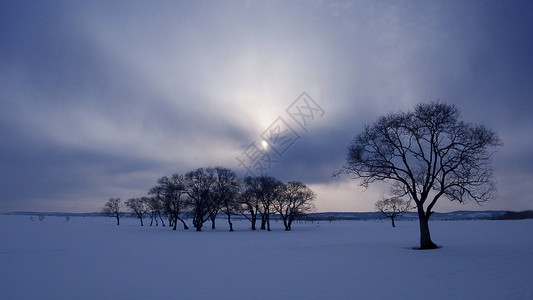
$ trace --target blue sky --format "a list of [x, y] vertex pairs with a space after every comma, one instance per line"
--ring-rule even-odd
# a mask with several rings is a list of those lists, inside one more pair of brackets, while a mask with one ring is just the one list
[[[505, 145], [494, 156], [495, 175], [498, 185], [498, 200], [483, 205], [450, 203], [442, 199], [436, 207], [437, 211], [468, 209], [533, 209], [530, 196], [533, 183], [532, 99], [533, 90], [533, 4], [529, 1], [217, 1], [113, 1], [37, 1], [33, 2], [7, 1], [0, 12], [0, 191], [0, 212], [28, 210], [47, 211], [99, 211], [109, 197], [131, 198], [145, 195], [160, 176], [185, 172], [198, 167], [221, 165], [245, 172], [236, 159], [254, 141], [262, 142], [261, 135], [280, 117], [299, 137], [269, 168], [268, 173], [284, 180], [300, 180], [318, 193], [317, 206], [320, 211], [369, 211], [384, 193], [379, 185], [363, 191], [354, 180], [333, 178], [331, 174], [343, 165], [348, 144], [364, 125], [389, 112], [411, 109], [416, 103], [438, 100], [456, 105], [466, 121], [483, 124], [497, 131]], [[324, 110], [303, 129], [285, 111], [304, 91]]]

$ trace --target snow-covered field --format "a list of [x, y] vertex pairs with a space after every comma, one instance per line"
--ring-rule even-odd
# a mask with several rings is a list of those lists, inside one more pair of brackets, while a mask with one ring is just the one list
[[2, 299], [533, 299], [533, 220], [513, 221], [438, 221], [430, 224], [434, 241], [443, 247], [437, 250], [423, 251], [413, 250], [418, 241], [418, 224], [413, 221], [398, 222], [398, 227], [393, 229], [387, 221], [354, 221], [295, 224], [292, 232], [284, 232], [280, 223], [274, 223], [273, 232], [249, 231], [247, 222], [236, 221], [236, 232], [227, 232], [225, 220], [218, 220], [218, 229], [201, 232], [179, 230], [175, 231], [159, 227], [140, 227], [136, 219], [123, 219], [121, 226], [116, 226], [113, 219], [100, 217], [72, 217], [67, 223], [65, 217], [46, 217], [41, 222], [37, 217], [0, 215], [0, 294]]

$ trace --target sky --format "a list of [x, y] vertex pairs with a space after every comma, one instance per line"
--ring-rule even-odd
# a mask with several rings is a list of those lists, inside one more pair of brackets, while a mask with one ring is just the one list
[[[0, 15], [0, 212], [23, 211], [55, 211], [84, 212], [99, 211], [110, 197], [143, 197], [159, 177], [209, 166], [226, 166], [243, 175], [260, 152], [264, 171], [284, 181], [302, 181], [317, 193], [317, 211], [374, 211], [374, 203], [385, 195], [386, 188], [378, 184], [364, 190], [356, 179], [331, 177], [334, 172], [343, 166], [351, 139], [367, 125], [386, 113], [410, 110], [418, 103], [438, 100], [458, 107], [465, 121], [484, 125], [496, 131], [504, 144], [493, 157], [498, 198], [481, 206], [475, 203], [460, 204], [441, 199], [435, 207], [436, 211], [469, 210], [533, 210], [532, 192], [533, 180], [533, 118], [533, 1], [83, 1], [4, 1]], [[265, 147], [261, 143], [277, 132], [286, 132], [285, 141], [276, 140]]]

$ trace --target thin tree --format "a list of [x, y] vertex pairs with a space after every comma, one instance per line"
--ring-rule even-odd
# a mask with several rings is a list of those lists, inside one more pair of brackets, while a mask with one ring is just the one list
[[248, 185], [249, 181], [244, 180], [237, 200], [238, 202], [236, 207], [239, 213], [251, 222], [251, 230], [256, 230], [257, 217], [259, 213], [260, 207], [260, 201], [256, 196], [254, 192], [252, 187]]
[[406, 201], [396, 197], [391, 197], [393, 198], [384, 199], [376, 202], [375, 206], [378, 211], [381, 212], [384, 217], [391, 219], [392, 227], [396, 227], [395, 223], [395, 219], [402, 216], [403, 214], [411, 209], [410, 201]]
[[[224, 177], [230, 176], [231, 170], [223, 167], [216, 167], [207, 169], [212, 169], [213, 173], [214, 181], [209, 193], [209, 202], [207, 206], [209, 211], [209, 219], [211, 222], [211, 229], [216, 229], [216, 219], [218, 214], [223, 207], [223, 203], [226, 199], [224, 193], [225, 185], [230, 183], [225, 181], [230, 179]], [[232, 221], [228, 220], [230, 223]]]
[[271, 231], [270, 224], [270, 216], [272, 208], [272, 204], [274, 200], [278, 197], [278, 187], [282, 185], [282, 182], [275, 178], [270, 176], [250, 176], [245, 178], [246, 185], [248, 186], [250, 191], [253, 195], [259, 202], [259, 212], [261, 216], [261, 225], [260, 229], [264, 230]]
[[233, 224], [231, 221], [231, 215], [237, 211], [237, 202], [238, 194], [240, 189], [241, 183], [238, 177], [234, 171], [230, 169], [223, 167], [215, 167], [216, 180], [213, 191], [213, 197], [218, 208], [221, 211], [226, 215], [228, 223], [230, 228], [229, 231], [233, 231]]
[[182, 212], [184, 211], [187, 205], [186, 185], [184, 176], [179, 174], [174, 174], [170, 177], [164, 176], [158, 179], [158, 184], [149, 191], [149, 193], [160, 200], [163, 206], [163, 210], [169, 218], [169, 226], [172, 226], [172, 230], [176, 230], [178, 222], [179, 220], [185, 229], [189, 229], [185, 222], [181, 217]]
[[300, 182], [289, 182], [286, 184], [282, 184], [277, 187], [277, 196], [273, 202], [273, 206], [280, 216], [284, 223], [285, 231], [291, 231], [293, 221], [297, 218], [305, 215], [315, 209], [313, 202], [316, 197], [316, 194], [304, 184]]
[[134, 214], [135, 214], [140, 221], [142, 227], [143, 226], [144, 226], [143, 220], [145, 215], [148, 213], [148, 208], [145, 202], [142, 198], [130, 198], [132, 199], [128, 199], [125, 203], [126, 207]]
[[459, 111], [455, 106], [436, 102], [426, 104], [418, 104], [413, 111], [393, 113], [379, 118], [374, 124], [365, 127], [364, 131], [356, 136], [349, 147], [347, 163], [337, 174], [346, 173], [361, 181], [363, 188], [376, 181], [384, 181], [391, 184], [393, 195], [400, 197], [407, 196], [415, 203], [419, 218], [420, 236], [420, 249], [433, 249], [439, 247], [430, 239], [429, 220], [436, 202], [442, 197], [462, 203], [468, 199], [480, 203], [494, 198], [495, 185], [492, 179], [491, 157], [493, 153], [493, 148], [502, 144], [495, 132], [481, 125], [475, 125], [461, 121]]
[[116, 218], [117, 224], [118, 225], [120, 225], [120, 218], [122, 214], [121, 207], [121, 199], [119, 198], [110, 198], [106, 204], [105, 204], [103, 209], [102, 212], [107, 216]]
[[164, 198], [165, 190], [165, 186], [161, 183], [164, 177], [168, 179], [169, 178], [165, 176], [157, 180], [158, 184], [150, 189], [148, 193], [149, 195], [153, 195], [152, 197], [156, 199], [157, 201], [161, 203], [162, 208], [161, 209], [161, 217], [165, 217], [168, 221], [169, 227], [173, 227], [173, 216], [171, 212], [168, 208]]
[[153, 196], [146, 199], [146, 202], [149, 209], [150, 221], [150, 226], [152, 226], [154, 221], [156, 222], [155, 226], [159, 226], [159, 220], [160, 220], [163, 227], [165, 227], [165, 224], [162, 216], [163, 206], [162, 200], [159, 197]]

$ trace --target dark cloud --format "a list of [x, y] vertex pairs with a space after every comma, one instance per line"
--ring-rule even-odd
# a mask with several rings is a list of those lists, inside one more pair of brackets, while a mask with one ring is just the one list
[[[156, 4], [139, 1], [111, 2], [14, 2], [4, 3], [0, 16], [0, 117], [0, 169], [2, 173], [0, 211], [23, 210], [98, 210], [106, 198], [117, 196], [125, 198], [144, 193], [160, 176], [208, 165], [225, 165], [239, 170], [236, 158], [252, 141], [261, 141], [261, 133], [278, 117], [289, 118], [284, 111], [303, 91], [307, 91], [326, 112], [305, 131], [299, 129], [300, 139], [271, 167], [270, 173], [284, 180], [299, 180], [309, 183], [319, 190], [319, 209], [324, 210], [371, 210], [382, 189], [363, 193], [345, 179], [331, 178], [331, 173], [342, 166], [349, 142], [364, 125], [391, 111], [409, 110], [416, 102], [438, 100], [457, 105], [466, 120], [487, 125], [499, 133], [505, 145], [494, 157], [501, 199], [482, 208], [531, 209], [528, 189], [532, 182], [530, 159], [533, 155], [533, 143], [526, 138], [533, 127], [531, 112], [533, 52], [531, 2], [470, 1], [397, 3], [393, 2], [276, 2], [160, 2]], [[447, 210], [455, 208], [443, 203], [440, 209]]]

